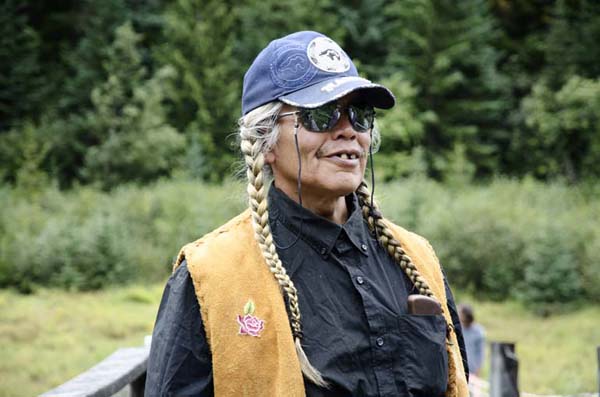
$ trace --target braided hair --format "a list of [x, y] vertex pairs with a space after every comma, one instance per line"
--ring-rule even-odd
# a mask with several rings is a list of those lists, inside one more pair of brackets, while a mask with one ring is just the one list
[[[239, 120], [240, 145], [244, 160], [248, 182], [247, 190], [255, 237], [268, 267], [278, 283], [287, 304], [294, 343], [303, 375], [314, 384], [324, 387], [329, 386], [320, 373], [309, 361], [301, 345], [302, 334], [301, 317], [297, 290], [279, 258], [270, 228], [267, 198], [267, 186], [266, 181], [273, 172], [265, 161], [264, 154], [270, 151], [277, 142], [280, 133], [277, 118], [282, 106], [281, 102], [275, 101], [262, 106], [250, 112]], [[370, 193], [364, 180], [356, 190], [364, 219], [368, 224], [370, 231], [377, 236], [380, 244], [403, 270], [421, 294], [432, 298], [433, 294], [430, 288], [400, 244], [393, 236]], [[453, 351], [447, 345], [449, 368], [448, 390], [447, 397], [456, 397], [456, 384]], [[373, 146], [377, 147], [379, 142], [379, 133], [375, 127], [372, 133]]]
[[277, 281], [286, 299], [290, 316], [290, 322], [295, 346], [302, 372], [306, 378], [318, 385], [326, 387], [327, 385], [318, 370], [311, 365], [301, 345], [302, 332], [297, 290], [287, 273], [277, 253], [276, 248], [270, 228], [265, 179], [270, 170], [265, 162], [264, 154], [272, 148], [276, 142], [279, 132], [276, 121], [282, 105], [278, 102], [273, 102], [254, 110], [241, 119], [239, 124], [241, 147], [247, 169], [246, 173], [248, 181], [247, 189], [255, 236], [267, 265]]

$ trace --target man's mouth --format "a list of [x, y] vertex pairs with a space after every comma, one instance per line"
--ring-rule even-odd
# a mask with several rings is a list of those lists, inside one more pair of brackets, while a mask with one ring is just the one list
[[339, 154], [335, 154], [334, 157], [339, 157], [342, 159], [357, 159], [360, 157], [355, 153], [337, 153]]
[[362, 151], [350, 149], [351, 150], [343, 150], [325, 154], [323, 153], [317, 157], [338, 158], [345, 160], [353, 160], [358, 159], [362, 157], [364, 153], [364, 151]]

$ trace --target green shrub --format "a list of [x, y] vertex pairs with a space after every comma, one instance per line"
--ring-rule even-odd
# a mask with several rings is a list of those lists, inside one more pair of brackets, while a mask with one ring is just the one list
[[173, 260], [182, 245], [199, 237], [224, 222], [244, 207], [242, 187], [230, 182], [225, 187], [209, 186], [193, 182], [160, 182], [148, 187], [122, 186], [109, 194], [89, 187], [76, 189], [64, 194], [50, 187], [36, 196], [25, 195], [18, 190], [0, 189], [0, 196], [6, 204], [0, 211], [0, 287], [13, 286], [27, 293], [40, 284], [80, 290], [102, 288], [109, 284], [126, 282], [133, 279], [162, 280], [169, 274]]
[[452, 285], [467, 289], [477, 295], [497, 299], [512, 297], [531, 303], [544, 303], [570, 302], [582, 299], [598, 300], [597, 284], [600, 280], [600, 271], [597, 264], [600, 260], [598, 231], [595, 223], [600, 205], [595, 196], [586, 194], [585, 190], [559, 183], [545, 184], [528, 180], [521, 181], [497, 180], [486, 186], [450, 187], [426, 180], [411, 179], [382, 187], [384, 213], [402, 225], [428, 238], [434, 247]]
[[[479, 296], [495, 299], [514, 298], [533, 304], [556, 304], [586, 300], [600, 302], [597, 286], [600, 282], [600, 232], [596, 224], [600, 210], [600, 202], [597, 197], [598, 188], [591, 184], [573, 187], [560, 183], [544, 184], [530, 180], [516, 181], [498, 179], [486, 185], [440, 184], [419, 176], [393, 183], [377, 185], [376, 195], [381, 202], [385, 216], [429, 239], [435, 249], [451, 284]], [[63, 192], [51, 187], [35, 192], [0, 187], [0, 286], [15, 286], [26, 293], [40, 284], [73, 289], [94, 289], [131, 280], [163, 280], [169, 273], [175, 256], [182, 245], [199, 237], [218, 226], [246, 207], [242, 183], [231, 182], [218, 186], [183, 180], [164, 180], [149, 186], [123, 185], [108, 193], [89, 187]]]

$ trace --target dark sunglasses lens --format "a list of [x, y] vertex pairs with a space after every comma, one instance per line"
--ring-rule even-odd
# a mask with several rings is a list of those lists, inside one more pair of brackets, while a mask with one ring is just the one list
[[365, 132], [369, 130], [373, 127], [374, 119], [375, 112], [373, 107], [368, 105], [350, 105], [348, 108], [348, 114], [350, 122], [356, 131], [361, 132]]
[[335, 104], [329, 104], [313, 109], [302, 109], [300, 112], [300, 116], [302, 124], [307, 130], [315, 132], [325, 132], [331, 130], [340, 119], [341, 113]]

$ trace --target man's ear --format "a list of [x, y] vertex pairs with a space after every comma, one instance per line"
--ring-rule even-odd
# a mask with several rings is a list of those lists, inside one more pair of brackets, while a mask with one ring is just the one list
[[276, 156], [275, 155], [273, 150], [272, 150], [264, 154], [265, 163], [272, 165], [275, 161]]

